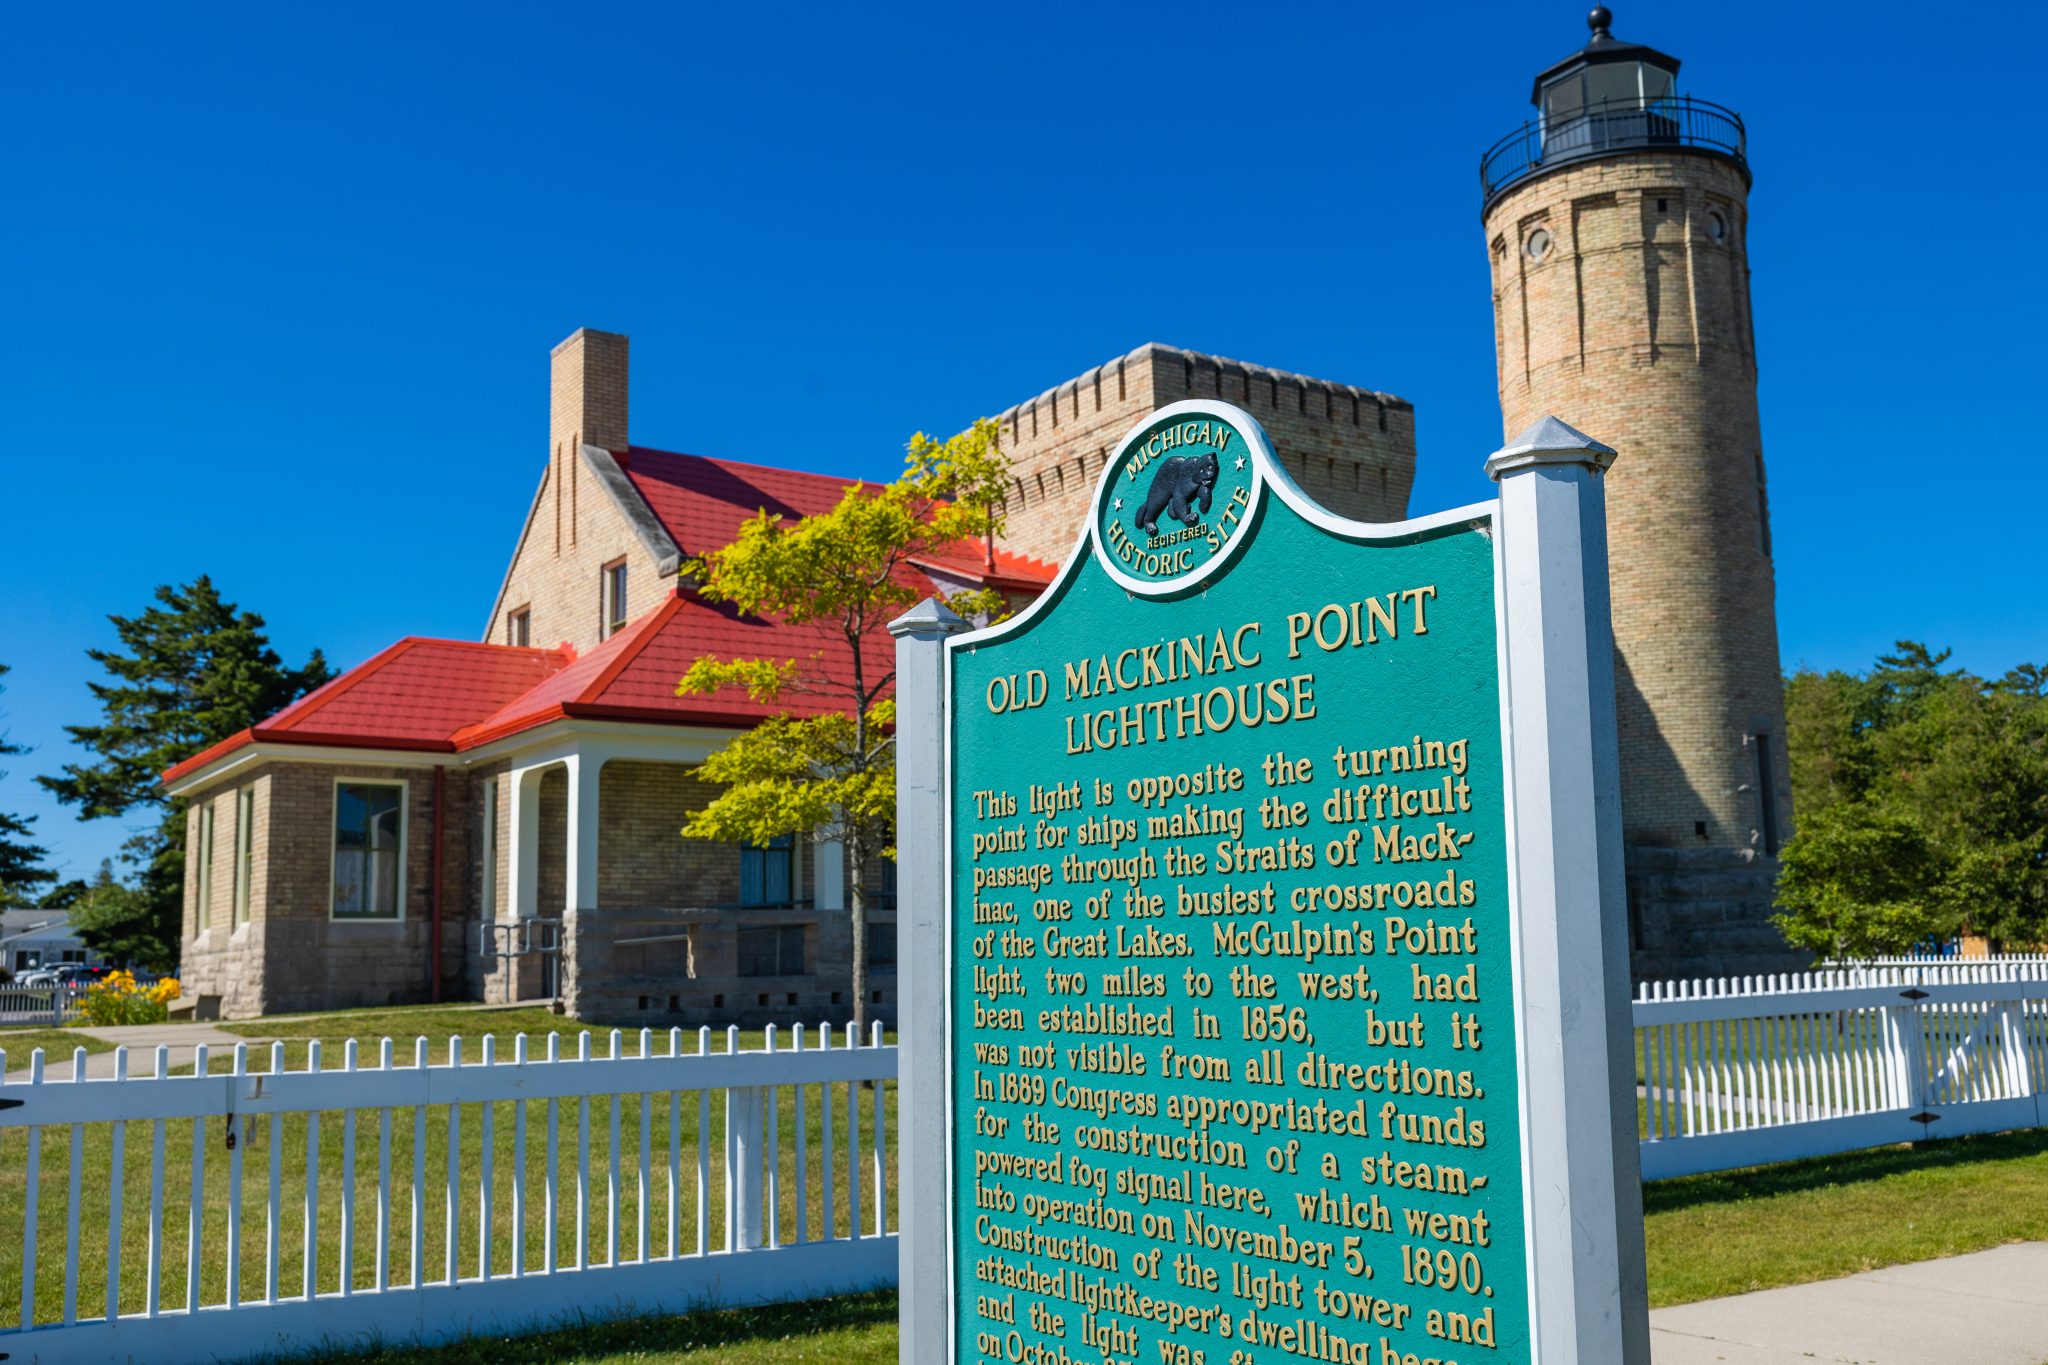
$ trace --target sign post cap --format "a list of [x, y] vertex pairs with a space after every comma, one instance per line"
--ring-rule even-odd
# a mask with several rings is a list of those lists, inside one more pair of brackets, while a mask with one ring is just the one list
[[888, 628], [893, 637], [933, 638], [959, 633], [971, 628], [971, 623], [952, 611], [936, 596], [925, 599], [889, 624]]
[[1484, 468], [1490, 478], [1499, 481], [1504, 475], [1543, 465], [1578, 464], [1603, 473], [1618, 455], [1614, 449], [1586, 435], [1554, 416], [1547, 415], [1525, 429], [1487, 459]]

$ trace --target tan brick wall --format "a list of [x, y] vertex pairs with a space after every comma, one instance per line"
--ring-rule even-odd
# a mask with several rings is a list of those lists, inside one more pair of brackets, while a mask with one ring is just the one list
[[[1735, 166], [1710, 156], [1643, 151], [1545, 173], [1503, 197], [1487, 215], [1504, 433], [1511, 436], [1547, 412], [1621, 452], [1606, 480], [1626, 836], [1634, 844], [1762, 852], [1760, 791], [1751, 734], [1769, 734], [1781, 828], [1790, 828], [1780, 674], [1749, 299], [1747, 187]], [[1548, 256], [1533, 261], [1525, 245], [1539, 226], [1553, 235]], [[1709, 232], [1711, 212], [1727, 225], [1720, 241]]]
[[626, 336], [592, 329], [580, 329], [552, 349], [550, 384], [550, 449], [555, 459], [585, 442], [616, 453], [627, 448], [629, 427], [629, 341]]
[[1001, 414], [1005, 451], [1013, 465], [1014, 490], [1006, 509], [1004, 547], [1054, 563], [1064, 562], [1086, 520], [1089, 498], [1115, 446], [1134, 424], [1159, 406], [1189, 398], [1218, 398], [1249, 410], [1266, 430], [1282, 463], [1310, 496], [1335, 513], [1365, 521], [1398, 520], [1405, 516], [1415, 466], [1413, 405], [1389, 395], [1150, 343]]
[[[198, 867], [188, 858], [182, 973], [187, 995], [219, 997], [226, 1018], [294, 1010], [415, 1002], [430, 998], [434, 824], [432, 768], [268, 762], [229, 783], [196, 793], [192, 805], [215, 803], [214, 923], [202, 934], [196, 927]], [[403, 915], [400, 921], [336, 922], [331, 915], [335, 783], [352, 778], [406, 782], [406, 856]], [[445, 769], [442, 877], [442, 989], [444, 998], [462, 998], [474, 946], [472, 853], [466, 809], [471, 803], [467, 774]], [[249, 923], [232, 925], [233, 832], [236, 790], [245, 785], [256, 793]], [[189, 853], [196, 852], [197, 819], [188, 822]]]

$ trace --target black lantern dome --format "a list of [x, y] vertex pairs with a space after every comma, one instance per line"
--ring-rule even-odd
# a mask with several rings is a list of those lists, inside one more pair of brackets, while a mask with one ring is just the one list
[[1482, 186], [1487, 206], [1510, 184], [1557, 165], [1636, 148], [1682, 147], [1729, 158], [1747, 173], [1741, 119], [1731, 111], [1675, 92], [1680, 60], [1648, 46], [1618, 40], [1611, 32], [1612, 12], [1603, 5], [1592, 9], [1587, 21], [1592, 36], [1586, 46], [1538, 74], [1530, 96], [1538, 111], [1538, 119], [1500, 141], [1482, 159]]

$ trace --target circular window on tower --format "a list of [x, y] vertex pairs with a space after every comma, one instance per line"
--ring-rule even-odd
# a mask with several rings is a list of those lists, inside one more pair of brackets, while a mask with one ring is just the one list
[[1547, 228], [1537, 227], [1529, 233], [1525, 241], [1525, 253], [1534, 262], [1542, 262], [1551, 253], [1554, 238]]
[[1706, 231], [1710, 239], [1716, 242], [1722, 242], [1726, 240], [1728, 230], [1725, 216], [1718, 209], [1710, 209], [1707, 214]]

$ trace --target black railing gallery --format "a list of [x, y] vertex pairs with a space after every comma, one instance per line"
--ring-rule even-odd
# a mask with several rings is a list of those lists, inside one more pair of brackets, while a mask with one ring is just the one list
[[1494, 144], [1481, 159], [1483, 200], [1488, 207], [1506, 188], [1542, 170], [1624, 149], [1663, 146], [1692, 148], [1724, 155], [1746, 169], [1744, 124], [1733, 110], [1688, 96], [1649, 100], [1629, 99], [1608, 101], [1587, 106], [1573, 115], [1528, 123]]

